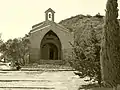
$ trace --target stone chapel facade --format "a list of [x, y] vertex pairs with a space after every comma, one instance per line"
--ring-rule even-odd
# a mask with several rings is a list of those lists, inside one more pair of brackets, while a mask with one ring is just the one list
[[54, 16], [55, 12], [50, 8], [46, 11], [45, 12], [45, 21], [42, 22], [32, 26], [32, 30], [30, 32], [30, 63], [37, 63], [41, 64], [46, 63], [62, 63], [62, 60], [64, 60], [66, 56], [72, 52], [72, 48], [70, 44], [70, 42], [73, 42], [73, 34], [69, 32], [70, 31], [63, 26], [59, 24], [54, 22]]

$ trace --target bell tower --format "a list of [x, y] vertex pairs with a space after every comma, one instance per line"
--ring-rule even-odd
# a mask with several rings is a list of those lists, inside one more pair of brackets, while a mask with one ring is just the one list
[[45, 11], [45, 20], [55, 21], [54, 20], [54, 13], [55, 13], [50, 7], [49, 9]]

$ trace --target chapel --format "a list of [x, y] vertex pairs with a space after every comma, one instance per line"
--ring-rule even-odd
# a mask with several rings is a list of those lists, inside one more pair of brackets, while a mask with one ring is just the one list
[[55, 11], [53, 11], [50, 7], [49, 9], [45, 11], [45, 21], [39, 23], [32, 26], [32, 30], [30, 30], [30, 56], [29, 56], [30, 58], [29, 63], [35, 63], [44, 64], [48, 63], [53, 64], [62, 63], [65, 59], [72, 51], [72, 47], [70, 43], [74, 42], [73, 41], [73, 35], [68, 29], [61, 25], [55, 22]]

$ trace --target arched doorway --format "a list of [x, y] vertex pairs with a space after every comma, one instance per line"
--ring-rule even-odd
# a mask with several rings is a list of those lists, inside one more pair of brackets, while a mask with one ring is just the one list
[[41, 53], [40, 51], [40, 58], [44, 60], [61, 60], [61, 43], [57, 35], [51, 30], [50, 31], [46, 33], [41, 42], [40, 49]]
[[45, 59], [54, 60], [58, 60], [58, 50], [57, 46], [51, 43], [46, 43], [48, 44], [43, 45], [42, 50], [42, 58]]

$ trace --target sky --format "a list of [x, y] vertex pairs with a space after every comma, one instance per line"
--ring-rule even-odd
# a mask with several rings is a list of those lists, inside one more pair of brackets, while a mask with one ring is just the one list
[[[0, 33], [2, 33], [2, 38], [5, 42], [6, 41], [9, 39], [18, 38], [18, 37], [22, 37], [29, 32], [32, 28], [32, 26], [45, 20], [45, 16], [44, 12], [49, 8], [51, 8], [56, 12], [55, 15], [55, 22], [57, 22], [57, 23], [64, 19], [69, 18], [72, 16], [75, 16], [79, 14], [87, 15], [87, 14], [91, 15], [95, 15], [99, 12], [101, 15], [105, 15], [105, 9], [107, 0], [0, 0]], [[120, 1], [117, 2], [120, 3]]]

